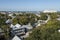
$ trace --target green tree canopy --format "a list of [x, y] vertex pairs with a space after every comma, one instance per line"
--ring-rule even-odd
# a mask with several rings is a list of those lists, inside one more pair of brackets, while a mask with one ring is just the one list
[[38, 28], [33, 30], [33, 31], [28, 38], [24, 39], [27, 40], [60, 40], [60, 32], [57, 31], [60, 29], [60, 21], [54, 20], [50, 20], [48, 23], [42, 26], [38, 27]]
[[48, 16], [45, 14], [39, 14], [41, 15], [40, 20], [47, 20]]
[[58, 18], [58, 13], [49, 13], [49, 14], [51, 18], [51, 19], [55, 19]]

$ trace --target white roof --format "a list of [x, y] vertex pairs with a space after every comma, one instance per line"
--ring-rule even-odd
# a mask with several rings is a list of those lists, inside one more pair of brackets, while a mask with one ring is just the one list
[[36, 16], [40, 17], [39, 13], [38, 15], [37, 13]]
[[21, 25], [17, 23], [16, 25], [11, 24], [10, 27], [11, 28], [13, 28], [13, 30], [16, 29], [23, 28], [32, 29], [33, 28], [30, 24], [21, 26]]
[[39, 25], [38, 23], [36, 27], [40, 26], [42, 24], [39, 23]]
[[33, 28], [29, 22], [27, 25], [23, 25], [22, 27], [24, 27], [28, 29], [32, 29]]
[[14, 30], [21, 28], [21, 25], [17, 23], [16, 25], [11, 24], [10, 27], [11, 28]]
[[11, 13], [7, 16], [12, 16], [14, 14], [12, 13]]
[[17, 23], [15, 26], [16, 28], [20, 28], [21, 26], [21, 25]]
[[11, 21], [9, 18], [6, 22], [6, 23], [10, 23]]
[[12, 24], [11, 23], [10, 28], [16, 27]]
[[23, 25], [22, 28], [32, 29], [33, 27], [29, 25]]
[[11, 40], [21, 40], [18, 36], [13, 36], [15, 37]]

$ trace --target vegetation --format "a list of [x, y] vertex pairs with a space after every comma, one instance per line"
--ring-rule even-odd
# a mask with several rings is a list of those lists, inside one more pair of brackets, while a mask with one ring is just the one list
[[55, 20], [51, 20], [46, 24], [44, 25], [39, 27], [39, 28], [33, 30], [33, 31], [28, 38], [24, 39], [27, 40], [60, 40], [60, 32], [57, 31], [60, 29], [60, 21]]
[[4, 30], [5, 34], [4, 37], [5, 35], [6, 40], [8, 40], [10, 36], [9, 37], [10, 29], [8, 25], [4, 25], [0, 27]]
[[24, 25], [28, 24], [30, 22], [32, 24], [36, 22], [35, 19], [35, 18], [39, 18], [34, 14], [22, 14], [24, 15], [20, 14], [18, 15], [12, 20], [13, 22], [13, 24], [20, 23], [18, 24]]
[[47, 20], [48, 16], [47, 15], [42, 13], [40, 19], [41, 20]]
[[52, 19], [54, 19], [58, 18], [58, 13], [51, 13], [49, 14], [51, 18]]
[[5, 33], [4, 37], [7, 39], [5, 40], [9, 39], [9, 29], [10, 29], [8, 25], [5, 23], [8, 18], [8, 16], [4, 14], [0, 14], [0, 28], [2, 28]]
[[[45, 24], [39, 27], [34, 29], [33, 31], [32, 29], [32, 32], [29, 37], [24, 40], [60, 40], [60, 32], [57, 31], [60, 29], [60, 21], [59, 21], [55, 19], [59, 17], [57, 15], [59, 14], [60, 16], [59, 12], [58, 14], [56, 13], [50, 13], [48, 14], [49, 16], [50, 14], [51, 20], [48, 21], [47, 24]], [[5, 22], [7, 19], [13, 19], [12, 20], [12, 22], [15, 26], [16, 23], [18, 23], [22, 25], [25, 25], [29, 23], [31, 23], [31, 25], [32, 25], [38, 21], [39, 20], [47, 20], [48, 17], [47, 16], [47, 14], [41, 13], [41, 15], [40, 13], [41, 17], [39, 17], [32, 13], [26, 13], [26, 15], [24, 11], [23, 14], [19, 14], [19, 15], [14, 14], [12, 15], [16, 18], [12, 18], [14, 19], [11, 18], [13, 17], [11, 17], [6, 14], [1, 14], [0, 12], [0, 28], [2, 28], [4, 30], [5, 34], [6, 35], [4, 35], [6, 39], [9, 38], [9, 30], [10, 32], [9, 24], [8, 26]]]

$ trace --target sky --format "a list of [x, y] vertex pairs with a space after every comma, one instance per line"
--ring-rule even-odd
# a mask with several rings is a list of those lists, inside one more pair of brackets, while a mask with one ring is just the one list
[[35, 11], [48, 10], [60, 10], [60, 0], [0, 0], [0, 11]]

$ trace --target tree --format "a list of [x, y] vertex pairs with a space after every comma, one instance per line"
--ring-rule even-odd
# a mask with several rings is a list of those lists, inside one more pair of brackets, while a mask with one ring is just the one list
[[13, 15], [14, 16], [16, 16], [15, 12]]
[[33, 31], [28, 38], [24, 39], [27, 40], [60, 40], [60, 32], [58, 32], [58, 30], [60, 27], [60, 21], [54, 20], [50, 20], [48, 23], [40, 27], [38, 27], [38, 28], [33, 30]]
[[25, 16], [21, 16], [19, 19], [19, 23], [23, 25], [29, 24], [27, 23], [29, 22], [27, 17]]
[[41, 14], [40, 20], [47, 20], [47, 18], [48, 18], [46, 14]]
[[34, 14], [20, 14], [22, 15], [17, 15], [13, 20], [13, 24], [20, 23], [18, 24], [24, 25], [28, 24], [30, 22], [32, 24], [36, 22], [35, 19], [36, 18], [38, 17]]
[[57, 13], [51, 13], [49, 14], [51, 18], [51, 19], [55, 19], [58, 18], [58, 17]]
[[14, 25], [18, 23], [17, 17], [16, 19], [15, 17], [12, 21], [12, 22]]
[[4, 25], [0, 27], [4, 30], [5, 34], [4, 37], [5, 35], [6, 40], [8, 40], [10, 36], [9, 37], [10, 29], [8, 25]]

